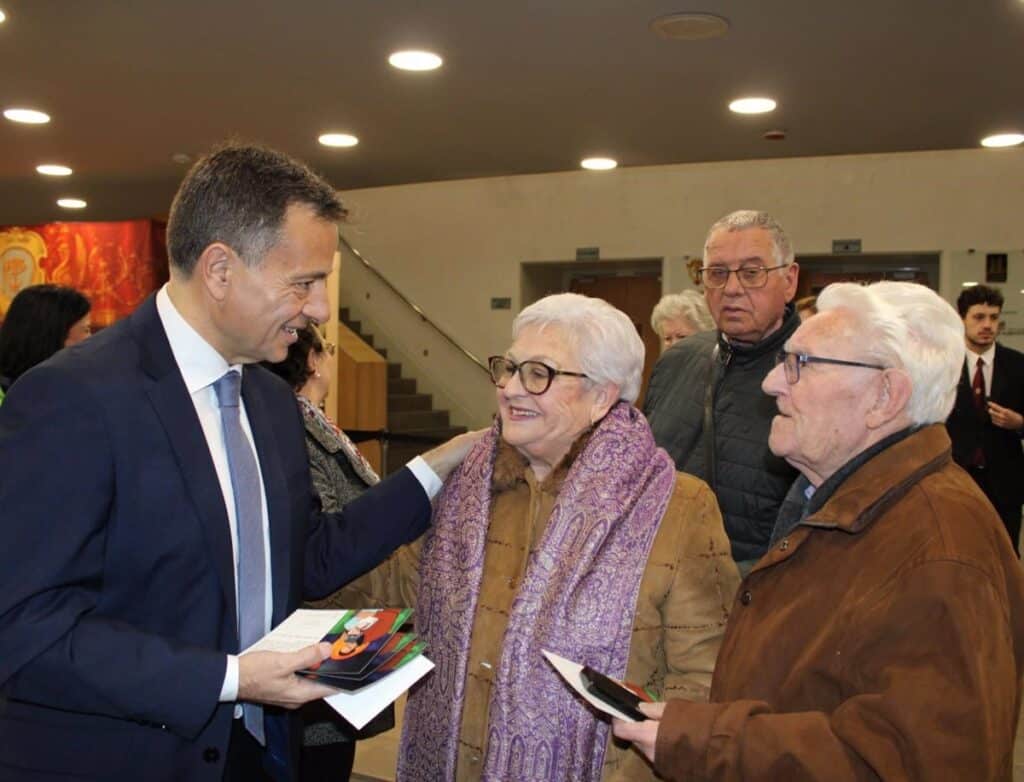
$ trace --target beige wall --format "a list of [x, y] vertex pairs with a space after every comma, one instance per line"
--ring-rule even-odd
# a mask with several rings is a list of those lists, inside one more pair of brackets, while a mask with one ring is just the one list
[[[793, 236], [798, 253], [829, 253], [833, 238], [861, 238], [864, 252], [941, 251], [941, 293], [952, 301], [985, 251], [1011, 251], [1011, 267], [1022, 262], [1019, 250], [1024, 247], [1024, 150], [979, 150], [753, 161], [620, 169], [609, 173], [579, 172], [445, 182], [350, 191], [343, 195], [353, 214], [344, 232], [351, 243], [435, 320], [481, 358], [506, 349], [512, 317], [519, 307], [521, 262], [572, 259], [578, 246], [598, 246], [604, 259], [665, 257], [665, 289], [672, 290], [689, 286], [682, 258], [699, 252], [707, 226], [718, 217], [736, 208], [761, 208], [774, 214]], [[484, 425], [493, 409], [493, 393], [483, 373], [437, 341], [418, 319], [406, 317], [392, 297], [343, 256], [341, 298], [400, 359], [428, 369], [434, 379], [426, 388], [451, 408], [457, 423]], [[491, 296], [511, 296], [512, 311], [491, 311]], [[1024, 310], [1016, 298], [1006, 310]]]

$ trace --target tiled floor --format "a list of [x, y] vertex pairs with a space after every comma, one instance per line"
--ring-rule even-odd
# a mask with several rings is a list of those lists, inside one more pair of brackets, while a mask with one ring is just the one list
[[[404, 704], [404, 697], [396, 707], [396, 729], [358, 743], [353, 782], [377, 782], [381, 780], [394, 780], [395, 761]], [[1019, 723], [1014, 755], [1014, 765], [1013, 782], [1024, 782], [1024, 728], [1024, 718]]]

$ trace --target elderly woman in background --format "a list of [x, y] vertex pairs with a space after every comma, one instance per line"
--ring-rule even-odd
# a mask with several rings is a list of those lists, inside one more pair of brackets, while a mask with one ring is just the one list
[[[284, 361], [274, 364], [264, 363], [265, 367], [282, 377], [294, 389], [305, 428], [312, 482], [325, 511], [334, 512], [379, 481], [379, 477], [347, 436], [321, 410], [335, 374], [334, 345], [323, 341], [314, 326], [297, 331], [297, 341], [291, 345]], [[304, 726], [300, 779], [304, 782], [343, 782], [349, 779], [353, 763], [356, 739], [369, 737], [394, 727], [394, 711], [390, 708], [358, 732], [322, 701], [305, 705], [301, 710]], [[322, 608], [353, 607], [341, 605], [337, 594], [311, 605]]]
[[712, 319], [704, 297], [696, 291], [691, 290], [676, 294], [668, 294], [662, 297], [652, 311], [651, 324], [661, 341], [663, 351], [684, 338], [698, 332], [714, 329], [715, 325]]
[[676, 472], [670, 457], [654, 443], [647, 421], [632, 405], [640, 389], [644, 347], [630, 318], [602, 300], [559, 293], [524, 309], [514, 321], [512, 347], [489, 361], [499, 412], [495, 425], [446, 484], [422, 547], [406, 547], [350, 589], [392, 605], [417, 598], [416, 622], [437, 668], [414, 688], [407, 705], [398, 769], [399, 780], [556, 780], [653, 780], [653, 772], [638, 753], [610, 744], [610, 726], [569, 689], [541, 654], [542, 648], [670, 697], [706, 698], [714, 662], [738, 579], [714, 496], [702, 481]]
[[41, 284], [24, 288], [12, 299], [0, 331], [0, 402], [12, 383], [28, 370], [49, 358], [61, 349], [81, 342], [91, 334], [90, 301], [81, 293], [73, 288], [50, 284]]

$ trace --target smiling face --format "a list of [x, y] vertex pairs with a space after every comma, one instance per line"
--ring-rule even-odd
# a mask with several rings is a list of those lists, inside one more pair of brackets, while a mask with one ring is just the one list
[[[538, 395], [530, 394], [524, 389], [517, 371], [507, 382], [505, 388], [496, 388], [498, 408], [502, 426], [502, 438], [527, 458], [537, 477], [543, 479], [568, 452], [575, 440], [594, 423], [602, 418], [617, 398], [617, 390], [612, 386], [600, 386], [585, 378], [561, 375], [555, 376], [546, 393]], [[539, 361], [555, 369], [577, 372], [581, 371], [579, 362], [563, 330], [556, 327], [538, 328], [526, 327], [505, 354], [512, 362]]]
[[[879, 384], [885, 382], [884, 373], [875, 369], [814, 363], [801, 366], [798, 383], [789, 385], [782, 364], [776, 366], [763, 381], [762, 389], [777, 400], [778, 414], [773, 418], [769, 438], [769, 447], [774, 454], [785, 459], [817, 486], [878, 438], [874, 423], [869, 417], [878, 397]], [[799, 328], [787, 343], [786, 351], [815, 356], [871, 363], [857, 347], [856, 329], [851, 316], [837, 310], [816, 315]]]
[[998, 331], [1001, 307], [984, 303], [970, 306], [963, 318], [965, 330], [966, 345], [973, 352], [980, 354], [985, 352], [995, 341]]
[[337, 242], [337, 229], [333, 222], [319, 218], [308, 205], [290, 205], [286, 213], [278, 240], [258, 265], [250, 266], [228, 248], [212, 275], [219, 286], [217, 305], [212, 313], [215, 327], [212, 343], [229, 363], [278, 362], [285, 358], [289, 347], [296, 339], [296, 332], [312, 321], [324, 323], [330, 315], [325, 279], [331, 270]]
[[[759, 342], [781, 326], [786, 304], [792, 299], [796, 291], [798, 272], [797, 264], [793, 263], [784, 268], [768, 272], [766, 284], [760, 288], [744, 288], [735, 274], [730, 274], [725, 287], [716, 289], [706, 288], [705, 295], [711, 314], [717, 326], [731, 341], [751, 344]], [[707, 242], [704, 265], [722, 267], [732, 270], [759, 266], [769, 268], [777, 266], [770, 232], [762, 227], [732, 231], [721, 229], [715, 231]]]

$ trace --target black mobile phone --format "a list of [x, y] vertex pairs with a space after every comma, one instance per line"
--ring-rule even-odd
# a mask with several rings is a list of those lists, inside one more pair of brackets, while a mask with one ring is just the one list
[[583, 666], [580, 674], [582, 683], [585, 689], [600, 700], [632, 718], [641, 721], [648, 719], [638, 708], [642, 701], [640, 697], [619, 683], [587, 666]]

